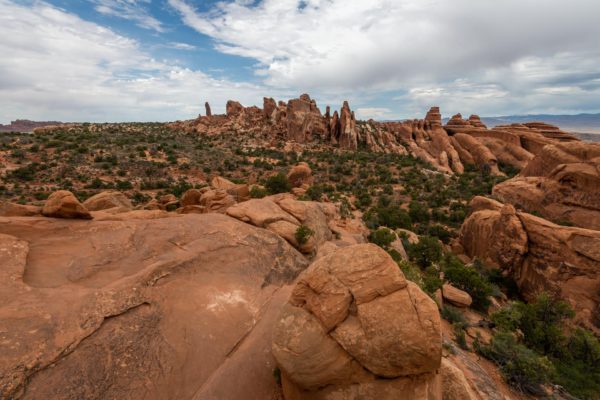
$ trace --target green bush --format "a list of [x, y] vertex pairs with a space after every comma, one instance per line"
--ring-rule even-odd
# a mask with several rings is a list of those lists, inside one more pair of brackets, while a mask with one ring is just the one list
[[369, 241], [385, 249], [396, 239], [395, 233], [390, 230], [386, 228], [381, 228], [369, 234]]
[[473, 299], [472, 307], [477, 310], [486, 312], [490, 304], [489, 296], [493, 293], [492, 285], [487, 281], [482, 276], [475, 268], [465, 266], [457, 257], [449, 253], [444, 257], [443, 266], [446, 279], [456, 287], [469, 293]]
[[314, 235], [314, 231], [312, 229], [305, 225], [300, 225], [297, 229], [295, 233], [295, 238], [299, 245], [303, 245], [306, 244], [310, 237]]
[[452, 324], [457, 323], [466, 324], [465, 318], [462, 312], [456, 307], [448, 305], [444, 305], [441, 311], [441, 316], [445, 319]]
[[418, 266], [424, 269], [433, 264], [439, 262], [442, 257], [442, 247], [438, 239], [428, 236], [421, 236], [418, 243], [407, 245], [407, 252], [411, 260], [415, 261]]
[[265, 183], [265, 187], [270, 194], [275, 194], [289, 192], [292, 188], [290, 183], [286, 175], [281, 172], [268, 178]]
[[541, 385], [549, 382], [554, 370], [553, 366], [547, 357], [540, 356], [530, 349], [518, 342], [512, 333], [502, 331], [495, 333], [489, 345], [479, 346], [479, 352], [485, 357], [495, 362], [500, 368], [500, 370], [508, 383], [522, 392], [535, 393], [539, 393]]
[[251, 198], [262, 198], [268, 195], [268, 193], [266, 189], [258, 186], [252, 186], [249, 193]]

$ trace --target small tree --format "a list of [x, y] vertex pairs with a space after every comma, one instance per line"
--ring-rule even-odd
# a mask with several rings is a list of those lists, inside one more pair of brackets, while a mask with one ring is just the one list
[[291, 189], [291, 185], [286, 175], [281, 172], [268, 178], [265, 183], [265, 186], [269, 193], [273, 194], [289, 192]]

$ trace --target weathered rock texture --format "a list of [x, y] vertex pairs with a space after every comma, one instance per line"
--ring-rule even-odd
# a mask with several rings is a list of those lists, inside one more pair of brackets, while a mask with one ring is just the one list
[[493, 194], [502, 201], [513, 204], [517, 207], [530, 212], [535, 212], [555, 222], [567, 222], [573, 225], [591, 229], [600, 230], [600, 144], [576, 142], [568, 142], [545, 146], [541, 151], [521, 172], [518, 176], [494, 187]]
[[2, 347], [0, 362], [0, 399], [270, 399], [275, 388], [272, 372], [275, 366], [270, 354], [270, 333], [276, 317], [289, 294], [284, 285], [291, 282], [306, 265], [305, 259], [277, 235], [219, 214], [185, 215], [166, 213], [167, 217], [155, 219], [156, 212], [139, 210], [126, 214], [105, 215], [116, 220], [89, 221], [32, 217], [0, 217], [0, 340]]
[[600, 332], [600, 231], [574, 227], [561, 226], [527, 213], [518, 211], [510, 204], [502, 204], [493, 200], [476, 197], [472, 202], [472, 214], [465, 220], [460, 233], [460, 242], [468, 256], [479, 258], [490, 265], [499, 267], [510, 272], [526, 299], [533, 300], [541, 291], [549, 292], [557, 295], [568, 301], [576, 312], [576, 321], [596, 332]]
[[373, 244], [363, 244], [343, 248], [320, 258], [301, 274], [288, 303], [283, 310], [273, 334], [273, 353], [282, 372], [285, 399], [441, 399], [441, 380], [438, 371], [441, 359], [441, 340], [440, 319], [436, 303], [413, 283], [406, 280], [397, 265], [385, 251]]

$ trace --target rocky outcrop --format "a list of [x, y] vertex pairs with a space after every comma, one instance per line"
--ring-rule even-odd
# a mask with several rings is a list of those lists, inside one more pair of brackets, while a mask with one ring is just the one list
[[2, 356], [0, 360], [0, 399], [75, 399], [108, 398], [131, 399], [272, 399], [276, 388], [272, 372], [275, 365], [271, 355], [271, 329], [289, 293], [286, 287], [306, 266], [305, 258], [275, 234], [218, 214], [182, 215], [167, 213], [156, 219], [154, 211], [134, 211], [127, 219], [98, 221], [87, 221], [30, 217], [0, 217], [0, 334], [2, 338]]
[[205, 102], [205, 112], [207, 117], [211, 117], [212, 115], [211, 107], [210, 106], [208, 102]]
[[228, 117], [240, 115], [243, 112], [244, 108], [239, 102], [231, 100], [229, 100], [226, 105], [226, 114]]
[[600, 333], [600, 251], [600, 231], [558, 225], [530, 214], [518, 211], [510, 204], [502, 204], [492, 200], [484, 200], [476, 197], [472, 202], [476, 207], [461, 227], [460, 242], [468, 256], [481, 258], [487, 265], [499, 267], [508, 272], [515, 280], [523, 296], [532, 301], [540, 292], [550, 292], [568, 301], [576, 312], [576, 320], [588, 328]]
[[92, 219], [92, 217], [88, 210], [81, 204], [74, 194], [69, 191], [64, 190], [60, 190], [51, 194], [46, 201], [42, 209], [42, 214], [47, 217], [64, 218]]
[[116, 191], [104, 191], [93, 196], [84, 201], [83, 206], [90, 211], [97, 211], [113, 209], [120, 211], [129, 211], [133, 209], [133, 206], [131, 202], [123, 193]]
[[439, 107], [431, 107], [424, 118], [399, 122], [357, 121], [347, 101], [343, 102], [342, 109], [331, 112], [331, 108], [327, 105], [325, 114], [321, 113], [315, 100], [306, 93], [297, 98], [278, 103], [272, 98], [264, 97], [262, 110], [256, 107], [244, 107], [237, 102], [229, 101], [226, 107], [226, 115], [200, 118], [193, 121], [178, 122], [171, 125], [176, 128], [207, 135], [233, 131], [239, 134], [268, 135], [275, 140], [291, 141], [299, 144], [310, 143], [320, 143], [348, 150], [356, 150], [360, 147], [375, 152], [402, 154], [410, 154], [430, 164], [440, 171], [447, 173], [462, 173], [466, 165], [472, 164], [493, 174], [501, 175], [499, 165], [510, 166], [521, 169], [548, 144], [578, 141], [575, 137], [553, 126], [541, 123], [516, 124], [488, 129], [477, 115], [471, 115], [466, 121], [461, 114], [456, 114], [443, 126]]
[[340, 249], [315, 261], [299, 278], [288, 303], [283, 309], [273, 335], [273, 353], [282, 372], [285, 399], [441, 399], [441, 381], [438, 372], [441, 359], [441, 342], [440, 319], [436, 304], [413, 283], [406, 280], [396, 264], [385, 251], [371, 243]]
[[586, 228], [600, 230], [600, 144], [576, 142], [568, 142], [545, 146], [541, 152], [527, 165], [518, 176], [494, 187], [493, 194], [502, 201], [510, 203], [521, 209], [531, 212], [535, 212], [555, 222], [567, 223]]

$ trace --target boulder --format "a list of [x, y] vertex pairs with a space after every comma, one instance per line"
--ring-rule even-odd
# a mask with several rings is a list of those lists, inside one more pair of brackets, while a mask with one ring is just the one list
[[199, 205], [205, 207], [206, 211], [209, 212], [224, 213], [232, 206], [236, 204], [234, 197], [227, 193], [225, 190], [218, 189], [216, 190], [209, 190], [204, 192], [201, 196]]
[[273, 353], [284, 377], [283, 387], [286, 398], [301, 399], [334, 399], [336, 395], [346, 399], [441, 399], [440, 377], [437, 373], [441, 359], [441, 336], [440, 319], [436, 303], [413, 283], [406, 280], [397, 265], [385, 251], [373, 244], [362, 244], [340, 248], [317, 259], [298, 279], [287, 306], [283, 309], [273, 335]]
[[122, 193], [118, 191], [103, 191], [89, 198], [83, 202], [83, 206], [90, 211], [99, 211], [113, 208], [117, 208], [123, 211], [129, 211], [133, 209], [133, 206], [130, 200]]
[[312, 171], [308, 164], [304, 162], [301, 162], [295, 166], [291, 168], [287, 175], [287, 177], [291, 185], [295, 188], [299, 188], [303, 185], [306, 184], [310, 185], [313, 182]]
[[165, 194], [167, 195], [162, 195], [158, 200], [159, 203], [163, 205], [165, 205], [171, 203], [177, 202], [178, 200], [176, 196], [172, 194]]
[[42, 214], [47, 217], [62, 218], [87, 219], [91, 219], [92, 217], [88, 210], [82, 205], [72, 192], [64, 190], [60, 190], [51, 194], [46, 201], [42, 209]]
[[201, 191], [197, 189], [190, 189], [183, 193], [181, 197], [180, 202], [181, 207], [200, 205], [200, 199], [202, 195]]
[[472, 298], [468, 293], [453, 286], [451, 284], [445, 283], [442, 287], [442, 295], [444, 300], [455, 306], [460, 307], [469, 307], [472, 303]]

